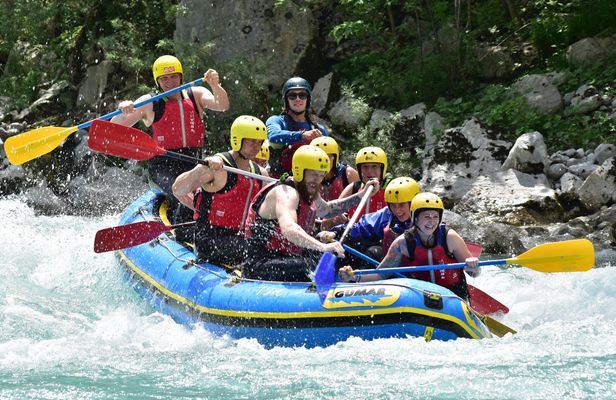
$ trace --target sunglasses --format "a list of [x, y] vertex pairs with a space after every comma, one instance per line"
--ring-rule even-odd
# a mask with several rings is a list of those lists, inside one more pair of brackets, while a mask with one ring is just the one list
[[302, 100], [306, 100], [307, 98], [307, 94], [305, 93], [288, 93], [287, 96], [288, 99], [293, 100], [297, 99], [298, 98]]

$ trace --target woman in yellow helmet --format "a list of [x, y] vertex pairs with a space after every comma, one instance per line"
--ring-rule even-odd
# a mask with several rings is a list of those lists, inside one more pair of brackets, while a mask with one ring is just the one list
[[[135, 108], [134, 104], [151, 97], [148, 93], [134, 101], [130, 100], [121, 101], [118, 107], [123, 113], [112, 118], [112, 122], [127, 126], [132, 126], [141, 121], [152, 130], [153, 137], [161, 147], [195, 157], [201, 157], [202, 150], [205, 145], [205, 135], [206, 131], [203, 116], [206, 109], [217, 111], [226, 111], [229, 107], [228, 95], [221, 85], [218, 73], [211, 68], [204, 73], [204, 80], [209, 84], [211, 91], [199, 85], [170, 95], [166, 98]], [[175, 201], [172, 191], [172, 186], [177, 176], [192, 168], [195, 164], [159, 156], [151, 159], [148, 164], [149, 181], [161, 189], [171, 200]], [[165, 55], [158, 58], [152, 66], [153, 77], [157, 88], [164, 92], [176, 88], [182, 84], [184, 71], [180, 62], [175, 56]], [[184, 210], [182, 220], [186, 220], [191, 215]]]
[[180, 174], [173, 185], [173, 192], [176, 197], [195, 210], [196, 225], [194, 239], [195, 248], [198, 258], [202, 261], [232, 264], [242, 261], [245, 257], [243, 253], [245, 246], [243, 237], [248, 208], [252, 200], [261, 188], [261, 181], [233, 173], [229, 173], [223, 169], [225, 165], [231, 167], [266, 176], [266, 170], [255, 163], [255, 157], [267, 136], [265, 124], [254, 116], [241, 116], [236, 118], [231, 127], [231, 150], [205, 159], [209, 165], [198, 165], [191, 170]]
[[[469, 300], [469, 295], [464, 271], [474, 278], [481, 273], [477, 257], [472, 256], [466, 244], [459, 234], [442, 223], [444, 208], [441, 198], [433, 193], [424, 192], [416, 195], [411, 202], [412, 222], [413, 226], [402, 235], [395, 239], [391, 245], [385, 257], [377, 268], [385, 268], [414, 265], [433, 265], [466, 262], [464, 269], [447, 269], [432, 271], [425, 271], [407, 274], [408, 277], [433, 282], [449, 289], [461, 298]], [[371, 274], [361, 276], [361, 281], [369, 281], [383, 279], [390, 275]], [[340, 271], [342, 280], [349, 280], [352, 276], [352, 269], [344, 266]]]
[[[313, 237], [316, 217], [331, 217], [339, 214], [353, 205], [357, 205], [365, 191], [342, 200], [324, 201], [320, 195], [321, 183], [326, 172], [330, 170], [329, 157], [321, 148], [304, 144], [294, 153], [292, 161], [292, 177], [284, 182], [276, 182], [266, 186], [258, 193], [251, 204], [244, 234], [248, 243], [248, 259], [241, 266], [244, 278], [292, 281], [308, 281], [308, 271], [315, 266], [322, 252], [333, 252], [340, 256], [344, 256], [344, 251], [339, 242], [323, 243]], [[374, 186], [378, 189], [378, 182], [372, 182]]]

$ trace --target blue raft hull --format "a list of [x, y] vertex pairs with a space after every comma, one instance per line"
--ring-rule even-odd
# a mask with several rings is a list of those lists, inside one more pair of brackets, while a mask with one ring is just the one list
[[[199, 323], [216, 335], [227, 335], [233, 338], [253, 338], [267, 346], [327, 346], [352, 337], [367, 339], [402, 337], [423, 337], [427, 339], [452, 340], [460, 337], [478, 339], [492, 336], [489, 331], [477, 315], [473, 313], [465, 302], [445, 288], [426, 282], [409, 279], [392, 279], [360, 284], [338, 283], [333, 286], [322, 304], [311, 283], [293, 283], [243, 280], [228, 269], [206, 263], [198, 264], [191, 250], [174, 240], [172, 234], [164, 233], [151, 242], [116, 252], [116, 256], [128, 279], [138, 293], [151, 302], [154, 308], [172, 316], [177, 322], [189, 325]], [[161, 220], [160, 207], [163, 199], [159, 193], [150, 190], [127, 208], [120, 222], [126, 224], [148, 220]], [[167, 221], [163, 206], [162, 220]]]

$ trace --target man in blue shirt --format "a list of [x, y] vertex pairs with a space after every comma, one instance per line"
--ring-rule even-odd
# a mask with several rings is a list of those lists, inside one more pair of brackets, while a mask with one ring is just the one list
[[312, 89], [308, 82], [304, 78], [294, 77], [286, 81], [282, 89], [282, 96], [284, 108], [281, 114], [269, 117], [266, 123], [271, 150], [270, 155], [270, 174], [276, 178], [291, 171], [291, 163], [293, 154], [300, 146], [309, 144], [315, 138], [329, 135], [326, 129], [316, 122], [316, 115], [310, 110]]

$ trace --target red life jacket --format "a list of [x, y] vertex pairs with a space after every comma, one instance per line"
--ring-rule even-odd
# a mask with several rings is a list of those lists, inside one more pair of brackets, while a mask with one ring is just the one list
[[[296, 186], [292, 183], [288, 183], [275, 182], [263, 187], [253, 200], [250, 206], [249, 212], [245, 227], [245, 238], [253, 249], [258, 252], [273, 253], [279, 255], [301, 255], [303, 252], [303, 248], [297, 246], [286, 239], [282, 233], [277, 219], [264, 219], [258, 214], [258, 210], [269, 191], [281, 184], [286, 184], [292, 187]], [[307, 203], [301, 197], [297, 209], [297, 224], [307, 233], [312, 234], [315, 228], [316, 208], [316, 202]]]
[[348, 184], [347, 170], [348, 166], [342, 163], [339, 163], [334, 172], [334, 176], [329, 180], [322, 182], [321, 191], [321, 196], [326, 202], [332, 200], [338, 199], [340, 195], [344, 189]]
[[153, 106], [155, 113], [154, 121], [151, 126], [153, 137], [157, 144], [167, 150], [174, 150], [182, 148], [203, 147], [205, 143], [205, 135], [206, 131], [205, 126], [199, 114], [197, 106], [191, 91], [182, 91], [180, 100], [167, 99], [167, 98], [156, 101]]
[[[367, 205], [360, 213], [358, 218], [367, 213], [372, 213], [377, 211], [387, 206], [387, 204], [384, 197], [385, 189], [392, 177], [388, 176], [381, 183], [381, 187], [378, 192], [368, 200]], [[362, 180], [354, 182], [353, 187], [352, 193], [355, 194], [365, 185]], [[358, 206], [352, 206], [348, 211], [348, 215], [353, 215]], [[368, 210], [366, 213], [366, 209]]]
[[[384, 229], [383, 232], [383, 238], [381, 242], [381, 246], [383, 251], [383, 254], [386, 255], [393, 242], [399, 235], [399, 234], [393, 231], [388, 224]], [[400, 264], [403, 265], [409, 265], [407, 264]]]
[[[458, 262], [452, 253], [448, 250], [446, 241], [448, 230], [445, 224], [441, 224], [436, 232], [437, 236], [435, 246], [429, 249], [423, 246], [419, 237], [410, 230], [405, 233], [405, 237], [409, 254], [413, 254], [413, 260], [403, 260], [403, 265], [410, 265], [414, 266], [423, 265], [433, 265], [454, 263]], [[435, 283], [439, 285], [450, 289], [460, 285], [461, 280], [465, 281], [463, 269], [448, 269], [432, 271], [423, 271], [407, 274], [411, 278]]]
[[[252, 200], [261, 188], [261, 182], [238, 174], [228, 173], [226, 182], [224, 187], [215, 193], [210, 193], [203, 190], [198, 191], [194, 201], [195, 209], [195, 218], [200, 226], [224, 228], [231, 230], [235, 233], [239, 232], [243, 232], [245, 223], [248, 217], [249, 207]], [[230, 152], [219, 154], [227, 166], [238, 168]], [[250, 160], [250, 172], [260, 174], [259, 166]]]

